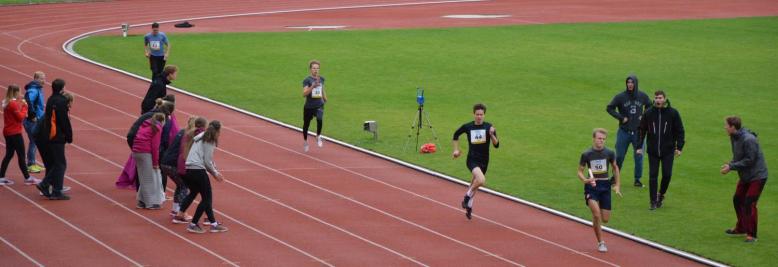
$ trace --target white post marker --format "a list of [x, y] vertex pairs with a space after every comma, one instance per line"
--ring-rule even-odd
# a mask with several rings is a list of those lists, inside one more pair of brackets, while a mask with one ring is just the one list
[[122, 31], [122, 35], [123, 37], [127, 37], [129, 28], [129, 24], [127, 23], [123, 23], [121, 26]]

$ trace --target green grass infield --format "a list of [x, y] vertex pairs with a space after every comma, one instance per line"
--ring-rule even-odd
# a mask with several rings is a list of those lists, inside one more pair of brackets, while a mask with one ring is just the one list
[[[451, 134], [463, 123], [472, 120], [472, 104], [482, 102], [489, 106], [485, 118], [497, 128], [502, 147], [492, 150], [487, 187], [588, 219], [591, 213], [584, 205], [582, 185], [575, 176], [580, 153], [591, 146], [591, 130], [603, 126], [611, 131], [606, 146], [614, 148], [617, 123], [604, 109], [613, 96], [623, 90], [627, 74], [638, 74], [640, 88], [652, 97], [655, 89], [665, 89], [673, 106], [679, 110], [685, 124], [687, 143], [682, 156], [675, 161], [673, 179], [663, 208], [649, 212], [648, 188], [633, 188], [633, 160], [631, 154], [625, 161], [622, 190], [625, 198], [615, 198], [610, 227], [729, 264], [741, 266], [769, 266], [778, 246], [778, 185], [768, 182], [759, 201], [759, 243], [745, 245], [742, 238], [725, 236], [723, 231], [736, 223], [731, 200], [738, 177], [733, 173], [722, 177], [718, 168], [731, 157], [729, 139], [725, 132], [723, 118], [728, 115], [741, 115], [745, 126], [757, 132], [769, 167], [778, 168], [778, 82], [778, 17], [625, 23], [575, 24], [407, 30], [360, 30], [262, 33], [169, 34], [173, 50], [168, 63], [180, 66], [177, 87], [301, 127], [302, 123], [302, 81], [308, 73], [307, 62], [312, 59], [320, 60], [329, 100], [326, 106], [324, 134], [359, 146], [436, 170], [469, 181], [464, 158], [451, 160]], [[145, 76], [150, 76], [141, 36], [120, 37], [116, 35], [91, 37], [76, 44], [76, 50], [84, 56]], [[415, 95], [417, 86], [426, 89], [426, 111], [439, 138], [439, 153], [420, 155], [412, 146], [403, 151], [416, 111]], [[365, 119], [379, 122], [380, 138], [377, 142], [361, 128]], [[425, 128], [420, 136], [422, 143], [432, 140], [431, 131]], [[642, 182], [648, 185], [648, 163], [646, 159]]]

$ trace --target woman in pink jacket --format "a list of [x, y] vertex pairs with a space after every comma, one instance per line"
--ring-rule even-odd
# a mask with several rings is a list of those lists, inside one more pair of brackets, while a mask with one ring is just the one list
[[139, 183], [139, 189], [137, 195], [137, 208], [156, 209], [160, 209], [164, 198], [164, 193], [161, 181], [161, 173], [159, 167], [159, 154], [162, 135], [162, 128], [165, 123], [165, 113], [155, 113], [152, 118], [143, 122], [140, 127], [135, 137], [132, 148], [132, 154], [136, 164]]

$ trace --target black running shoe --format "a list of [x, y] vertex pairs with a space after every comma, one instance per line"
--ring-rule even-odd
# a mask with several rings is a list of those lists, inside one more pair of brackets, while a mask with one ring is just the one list
[[656, 202], [652, 202], [650, 205], [650, 206], [649, 210], [653, 211], [654, 210], [657, 208], [657, 204]]
[[468, 207], [468, 202], [470, 201], [471, 197], [466, 195], [465, 195], [461, 205], [463, 206], [461, 207], [467, 209]]
[[52, 195], [49, 197], [47, 198], [50, 200], [70, 200], [70, 197], [67, 195], [62, 194], [60, 193], [61, 194]]
[[726, 229], [725, 232], [725, 234], [732, 235], [743, 235], [746, 233], [738, 232], [736, 230], [732, 229]]
[[468, 220], [471, 220], [472, 216], [471, 217], [472, 212], [472, 208], [468, 208], [470, 207], [466, 208], [466, 218], [467, 216]]
[[642, 188], [643, 186], [643, 184], [639, 181], [635, 181], [634, 184], [635, 187], [639, 187]]
[[660, 194], [658, 197], [658, 202], [657, 200], [656, 206], [657, 208], [661, 208], [663, 204], [664, 196], [665, 195]]

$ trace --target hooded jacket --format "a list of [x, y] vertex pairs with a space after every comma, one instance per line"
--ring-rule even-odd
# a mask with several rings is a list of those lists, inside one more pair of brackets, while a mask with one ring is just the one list
[[[635, 75], [631, 75], [626, 78], [625, 83], [631, 79], [634, 83], [634, 90], [630, 91], [626, 87], [624, 92], [617, 94], [607, 106], [606, 109], [610, 115], [619, 121], [619, 127], [626, 131], [637, 132], [641, 117], [646, 109], [650, 106], [651, 102], [648, 96], [643, 92], [639, 90], [638, 79]], [[623, 123], [623, 118], [628, 117], [628, 122]]]
[[746, 128], [740, 128], [737, 132], [730, 136], [733, 156], [733, 160], [729, 162], [730, 170], [736, 170], [742, 182], [749, 182], [762, 179], [767, 179], [768, 172], [762, 151], [758, 142], [757, 135]]
[[31, 120], [34, 118], [37, 120], [41, 120], [45, 114], [44, 105], [44, 98], [43, 87], [38, 81], [34, 80], [25, 85], [25, 93], [24, 97], [27, 102], [29, 106], [29, 108], [25, 118]]
[[194, 142], [186, 158], [185, 164], [187, 169], [204, 169], [213, 176], [219, 176], [218, 169], [217, 171], [213, 162], [213, 154], [216, 147], [216, 144], [203, 141], [203, 138], [206, 132], [202, 132], [193, 138]]
[[152, 157], [152, 163], [154, 167], [158, 166], [160, 156], [159, 149], [162, 136], [162, 126], [150, 119], [143, 122], [136, 135], [132, 148], [132, 152], [137, 153], [150, 153]]
[[[685, 132], [681, 118], [677, 110], [671, 107], [669, 99], [665, 102], [665, 106], [661, 108], [654, 106], [648, 109], [644, 114], [640, 122], [639, 131], [639, 140], [643, 140], [647, 137], [647, 153], [652, 156], [656, 157], [660, 157], [673, 154], [676, 149], [682, 151], [685, 144]], [[638, 150], [643, 148], [642, 142], [637, 147]]]
[[41, 142], [42, 144], [51, 143], [63, 144], [66, 143], [72, 143], [72, 130], [68, 112], [69, 112], [68, 101], [66, 97], [61, 94], [61, 91], [55, 91], [48, 99], [45, 108], [44, 122], [38, 126], [38, 131], [36, 135], [36, 142]]

